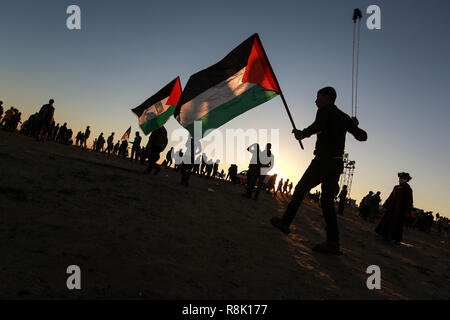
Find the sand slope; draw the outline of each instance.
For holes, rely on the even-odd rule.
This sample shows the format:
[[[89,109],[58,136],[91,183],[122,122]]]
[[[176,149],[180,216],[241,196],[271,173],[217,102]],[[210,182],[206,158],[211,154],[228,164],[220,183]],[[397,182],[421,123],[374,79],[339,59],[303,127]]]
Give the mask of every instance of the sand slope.
[[[393,247],[377,239],[373,232],[374,224],[359,219],[354,212],[348,212],[339,220],[344,256],[327,256],[311,252],[310,247],[324,239],[323,221],[320,210],[313,203],[305,203],[296,218],[294,232],[287,237],[269,224],[270,217],[283,211],[287,201],[263,193],[259,201],[242,198],[243,187],[192,176],[190,188],[179,185],[180,173],[163,169],[158,176],[143,175],[145,168],[138,163],[76,148],[52,143],[38,143],[32,139],[0,131],[0,299],[66,299],[79,298],[126,299],[450,299],[450,254],[448,238],[435,233],[427,234],[417,231],[406,231],[403,247]],[[82,291],[69,291],[66,287],[66,267],[73,264],[80,265],[82,272]],[[366,286],[366,268],[373,264],[379,265],[382,273],[382,290],[369,291]]]

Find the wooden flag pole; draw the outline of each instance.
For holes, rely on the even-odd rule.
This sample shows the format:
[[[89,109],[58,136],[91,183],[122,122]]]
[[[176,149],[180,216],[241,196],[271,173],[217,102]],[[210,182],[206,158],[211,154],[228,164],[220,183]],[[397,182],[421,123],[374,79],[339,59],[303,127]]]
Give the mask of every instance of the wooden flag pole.
[[[255,34],[256,41],[258,41],[268,65],[272,73],[277,86],[279,88],[280,92],[279,92],[286,110],[294,130],[297,130],[291,114],[288,106],[283,94],[280,86],[274,72],[266,53],[264,47],[263,47],[258,34]],[[303,144],[302,144],[301,140],[298,140],[300,145],[301,149],[304,150]]]
[[[298,130],[297,129],[294,122],[291,114],[286,101],[283,94],[281,90],[280,91],[280,95],[282,99],[284,105],[287,112],[292,125],[294,130]],[[301,149],[304,150],[303,144],[302,144],[301,140],[298,140],[300,145]]]

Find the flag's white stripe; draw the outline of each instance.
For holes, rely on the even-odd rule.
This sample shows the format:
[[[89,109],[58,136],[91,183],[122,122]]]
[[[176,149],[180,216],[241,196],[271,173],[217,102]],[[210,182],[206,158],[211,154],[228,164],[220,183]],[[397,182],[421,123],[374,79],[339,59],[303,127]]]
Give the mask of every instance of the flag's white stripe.
[[[170,106],[166,104],[169,98],[169,96],[164,99],[160,101],[162,109],[156,107],[160,103],[156,103],[145,110],[139,118],[139,125],[140,125],[152,119],[157,117],[160,114],[166,111],[169,107]]]
[[[180,113],[180,122],[185,128],[189,125],[223,104],[242,94],[254,86],[255,84],[246,82],[242,82],[246,67],[234,74],[234,75],[215,86],[198,95],[198,96],[181,106]]]

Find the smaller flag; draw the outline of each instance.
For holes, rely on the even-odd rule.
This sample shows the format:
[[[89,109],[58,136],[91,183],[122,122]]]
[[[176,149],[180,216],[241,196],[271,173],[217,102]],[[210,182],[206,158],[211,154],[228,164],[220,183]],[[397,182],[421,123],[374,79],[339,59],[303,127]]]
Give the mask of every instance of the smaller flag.
[[[140,105],[131,111],[138,116],[139,125],[143,132],[147,135],[154,130],[164,125],[174,112],[182,91],[179,77],[177,77],[163,88]]]
[[[121,141],[126,141],[124,140],[128,141],[131,133],[131,125],[128,129],[123,135],[121,139]]]

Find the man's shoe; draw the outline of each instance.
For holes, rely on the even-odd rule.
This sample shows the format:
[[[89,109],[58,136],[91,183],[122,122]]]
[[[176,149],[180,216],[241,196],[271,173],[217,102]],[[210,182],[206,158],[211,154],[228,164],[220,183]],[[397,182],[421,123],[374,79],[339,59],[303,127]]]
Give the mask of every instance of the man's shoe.
[[[291,233],[290,232],[289,226],[282,221],[283,220],[278,217],[272,217],[270,221],[272,225],[282,231],[283,233],[287,234]]]
[[[340,250],[340,248],[339,243],[335,242],[327,242],[328,241],[318,244],[311,249],[314,251],[328,254],[341,255],[342,255],[342,252]]]

